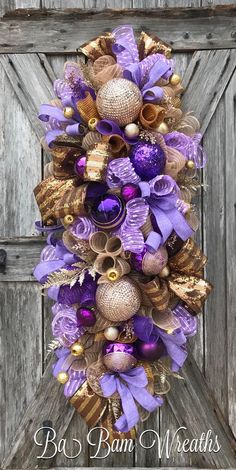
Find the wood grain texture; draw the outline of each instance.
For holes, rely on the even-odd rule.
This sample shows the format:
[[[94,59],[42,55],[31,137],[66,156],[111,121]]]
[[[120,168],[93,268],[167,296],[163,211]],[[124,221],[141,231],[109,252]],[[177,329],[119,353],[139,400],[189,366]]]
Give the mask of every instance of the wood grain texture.
[[[49,102],[52,97],[52,81],[55,77],[44,55],[30,54],[23,54],[19,55],[13,54],[10,57],[4,54],[0,56],[0,61],[11,84],[37,136],[40,139],[44,134],[42,125],[37,116],[40,105],[45,102]]]
[[[194,115],[198,118],[201,124],[201,130],[203,135],[216,109],[218,103],[227,86],[228,83],[236,67],[236,50],[223,50],[219,51],[199,51],[195,53],[193,59],[190,63],[184,78],[183,84],[187,91],[184,95],[182,102],[184,110],[194,111]]]
[[[40,298],[39,286],[35,284],[26,284],[10,282],[6,283],[0,283],[0,307],[1,311],[0,322],[0,344],[1,366],[0,394],[1,398],[0,409],[1,418],[0,431],[1,436],[0,443],[0,461],[7,454],[13,438],[23,416],[31,400],[40,379],[42,367],[41,356],[41,344],[42,316]]]
[[[52,358],[47,367],[41,380],[40,381],[35,394],[28,407],[19,426],[14,428],[15,436],[11,446],[9,446],[7,457],[1,466],[4,468],[33,468],[39,465],[47,468],[50,464],[50,460],[44,460],[40,462],[37,458],[40,454],[41,448],[34,444],[33,436],[36,431],[43,426],[45,421],[50,422],[55,430],[59,439],[64,436],[66,430],[70,423],[75,410],[70,404],[66,402],[61,385],[57,381],[52,379],[51,374],[52,363],[56,360]],[[32,305],[32,297],[30,301]],[[21,356],[25,358],[26,355]]]
[[[27,282],[35,280],[33,276],[33,271],[40,258],[40,254],[42,249],[45,245],[45,238],[41,237],[23,237],[21,238],[17,238],[9,239],[11,238],[0,239],[0,248],[6,251],[7,256],[5,269],[2,269],[0,276],[0,281],[6,281]]]
[[[20,10],[7,13],[0,23],[0,53],[7,53],[45,52],[52,53],[74,53],[80,45],[104,31],[109,31],[120,24],[132,24],[137,34],[144,29],[151,32],[156,31],[158,22],[158,35],[164,40],[170,43],[175,51],[221,48],[234,48],[236,43],[232,33],[235,29],[235,20],[234,16],[236,5],[228,7],[216,7],[208,9],[189,8],[137,10],[120,10],[90,11],[70,9],[64,10],[31,10],[29,14],[28,10]]]
[[[34,187],[37,183],[41,176],[41,150],[40,145],[32,129],[28,118],[17,99],[3,67],[0,62],[1,93],[0,96],[0,104],[2,111],[2,115],[0,131],[0,165],[1,181],[0,190],[1,210],[0,208],[2,222],[0,232],[2,237],[21,236],[28,236],[34,233],[34,220],[38,218],[39,214],[32,192]]]
[[[226,268],[226,294],[227,316],[226,320],[227,328],[227,369],[228,391],[228,415],[229,423],[236,437],[236,402],[235,398],[236,382],[236,372],[235,368],[236,360],[236,345],[235,341],[236,321],[236,292],[235,288],[236,284],[236,240],[235,236],[236,230],[236,187],[235,183],[236,165],[236,112],[235,108],[236,98],[236,76],[234,75],[225,93],[224,105],[225,105],[225,188],[225,222],[226,256],[225,260]]]

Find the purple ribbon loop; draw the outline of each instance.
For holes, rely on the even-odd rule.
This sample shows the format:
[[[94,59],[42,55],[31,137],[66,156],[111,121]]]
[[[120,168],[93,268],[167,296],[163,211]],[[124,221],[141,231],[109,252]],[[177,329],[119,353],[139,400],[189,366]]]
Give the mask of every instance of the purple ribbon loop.
[[[138,138],[131,138],[126,136],[124,132],[114,121],[106,119],[103,119],[98,122],[96,129],[100,134],[107,136],[112,135],[119,135],[123,140],[125,142],[128,144],[133,145],[138,142]]]
[[[181,239],[185,241],[193,234],[193,230],[188,224],[184,216],[180,211],[186,209],[180,203],[179,195],[180,191],[175,181],[168,175],[158,175],[148,183],[144,182],[139,183],[142,195],[146,200],[155,218],[160,234],[161,235],[155,237],[152,231],[146,242],[149,250],[157,250],[160,244],[164,244],[167,239],[174,230]]]
[[[169,334],[155,325],[150,317],[143,317],[136,314],[133,318],[134,331],[136,336],[140,339],[145,342],[149,342],[153,341],[157,342],[160,337],[165,346],[167,353],[171,357],[172,361],[172,370],[175,371],[179,370],[185,362],[187,356],[187,352],[184,346],[187,340],[182,329],[175,330],[173,334]]]
[[[137,45],[136,43],[132,26],[128,25],[122,25],[115,28],[112,32],[112,34],[115,39],[115,42],[112,47],[112,52],[116,55],[117,63],[124,68],[132,63],[139,62],[139,57]]]
[[[162,405],[163,401],[160,397],[154,397],[147,391],[146,387],[148,384],[147,376],[143,367],[138,367],[130,370],[125,373],[113,374],[109,373],[105,374],[100,380],[100,384],[105,397],[109,397],[117,391],[120,395],[123,412],[123,414],[115,423],[116,429],[120,432],[127,432],[137,424],[139,420],[139,413],[136,405],[135,400],[146,410],[150,412],[154,411],[157,407]]]

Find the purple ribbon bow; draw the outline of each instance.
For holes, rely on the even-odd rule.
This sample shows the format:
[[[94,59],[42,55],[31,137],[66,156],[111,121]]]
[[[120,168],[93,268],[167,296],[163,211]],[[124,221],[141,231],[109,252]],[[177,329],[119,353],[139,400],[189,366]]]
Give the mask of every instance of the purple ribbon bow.
[[[125,373],[107,373],[100,380],[100,384],[105,397],[109,397],[117,391],[120,396],[123,411],[123,415],[115,422],[116,429],[120,432],[127,432],[137,424],[139,420],[139,413],[136,405],[135,400],[146,410],[150,412],[154,411],[155,409],[163,404],[162,398],[152,396],[146,389],[148,382],[144,367],[138,367],[130,370]]]
[[[119,135],[123,140],[125,142],[128,144],[133,145],[138,142],[138,138],[130,138],[126,136],[124,132],[118,125],[118,124],[111,120],[105,119],[101,119],[98,123],[96,127],[96,130],[103,135]]]
[[[165,243],[165,242],[172,232],[174,230],[181,239],[185,241],[193,234],[193,230],[188,224],[183,214],[187,210],[188,206],[179,198],[180,191],[174,179],[167,175],[160,175],[147,182],[140,182],[139,185],[142,195],[148,203],[153,214],[158,227],[159,233],[152,231],[149,235],[146,241],[146,245],[150,251],[156,251],[160,245]]]
[[[134,63],[125,68],[123,75],[126,79],[133,81],[141,90],[144,101],[149,102],[158,103],[163,99],[164,93],[162,88],[155,85],[161,78],[168,79],[173,72],[173,61],[168,59],[162,54],[152,54],[144,59],[139,63]]]
[[[133,323],[135,335],[140,339],[145,342],[157,342],[160,337],[165,346],[167,353],[171,357],[172,361],[172,370],[177,371],[183,365],[185,361],[187,356],[187,351],[183,348],[186,342],[186,338],[181,328],[175,331],[172,335],[165,332],[156,326],[151,318],[137,315],[133,316]]]

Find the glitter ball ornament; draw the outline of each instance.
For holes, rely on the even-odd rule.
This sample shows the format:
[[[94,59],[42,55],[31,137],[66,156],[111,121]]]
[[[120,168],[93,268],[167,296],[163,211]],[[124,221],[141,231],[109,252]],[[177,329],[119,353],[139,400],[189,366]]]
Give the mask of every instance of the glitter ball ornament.
[[[91,212],[91,217],[93,221],[96,226],[102,229],[111,229],[116,227],[122,223],[124,219],[125,215],[124,207],[122,201],[118,196],[111,194],[106,194],[95,200],[94,204],[92,205]]]
[[[132,279],[128,278],[127,276],[123,276],[121,279],[112,283],[105,283],[98,286],[96,293],[96,302],[98,309],[103,317],[111,321],[123,321],[127,320],[133,316],[139,309],[141,304],[141,294],[139,289]]]
[[[144,256],[142,263],[142,270],[144,274],[149,276],[151,275],[155,275],[162,271],[162,270],[166,265],[168,260],[168,256],[166,248],[162,246],[156,252],[152,253],[147,252]]]
[[[98,111],[101,117],[105,119],[110,119],[117,123],[120,126],[124,126],[127,124],[131,123],[138,117],[142,104],[142,96],[138,87],[132,82],[123,78],[111,79],[99,89],[97,96],[96,103]]]
[[[138,355],[140,359],[148,360],[149,361],[153,361],[159,359],[165,352],[165,348],[163,343],[160,338],[157,342],[151,341],[153,342],[144,342],[140,340],[137,340],[135,344],[136,344]]]
[[[113,341],[117,339],[119,335],[119,329],[117,327],[113,327],[111,326],[106,328],[105,327],[104,334],[105,338],[110,341]]]
[[[78,322],[78,326],[82,326],[89,327],[93,326],[96,322],[96,317],[95,313],[91,310],[87,308],[79,308],[76,314]]]
[[[135,358],[136,353],[136,349],[134,345],[130,344],[118,343],[109,342],[104,344],[103,351],[103,362],[108,369],[117,372],[124,372],[130,369],[136,365],[137,361],[136,356]]]
[[[142,180],[146,181],[150,180],[156,176],[162,174],[164,170],[166,160],[164,152],[161,147],[157,144],[152,144],[149,142],[140,141],[135,145],[133,146],[129,157],[135,171]]]
[[[132,183],[127,183],[129,184],[124,185],[121,190],[121,196],[124,201],[127,202],[132,199],[139,197],[140,197],[141,193],[140,188],[136,185]]]

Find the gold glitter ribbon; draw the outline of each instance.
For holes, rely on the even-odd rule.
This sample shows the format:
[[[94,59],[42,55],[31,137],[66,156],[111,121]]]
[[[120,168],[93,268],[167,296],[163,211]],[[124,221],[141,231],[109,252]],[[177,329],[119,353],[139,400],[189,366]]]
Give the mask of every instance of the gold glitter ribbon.
[[[53,164],[53,174],[55,178],[71,178],[71,176],[75,174],[74,171],[74,165],[77,158],[82,154],[82,150],[74,148],[62,147],[54,147],[51,152]]]
[[[121,405],[120,400],[115,400],[112,399],[108,400],[108,405],[106,410],[101,420],[100,425],[101,427],[105,428],[108,432],[109,434],[108,441],[111,445],[114,440],[115,439],[119,440],[124,439],[133,439],[133,441],[136,437],[136,430],[137,429],[133,428],[128,432],[126,433],[117,431],[114,427],[115,421],[117,421],[122,414]],[[106,434],[104,431],[104,439],[106,438]]]
[[[112,47],[114,40],[114,38],[110,32],[107,32],[85,43],[79,47],[79,51],[89,58],[94,61],[100,57],[104,55],[112,55],[113,57]]]
[[[63,180],[51,176],[38,184],[34,190],[34,194],[44,223],[49,225],[55,223],[56,220],[69,214],[74,215],[85,215],[84,203],[86,195],[87,185],[85,184],[77,187],[78,179],[74,177]]]
[[[86,96],[86,97],[77,101],[76,106],[79,113],[84,122],[88,122],[90,119],[95,118],[99,118],[99,115],[96,107],[96,103],[93,98],[89,92],[85,92]]]
[[[99,422],[103,415],[107,407],[107,402],[106,398],[99,396],[93,392],[86,380],[73,396],[70,400],[70,402],[76,409],[84,419],[89,427],[93,427]]]
[[[146,284],[140,282],[139,284],[143,292],[147,294],[152,304],[158,312],[167,310],[169,306],[171,292],[172,292],[183,301],[196,313],[200,311],[204,302],[212,289],[211,284],[201,278],[203,267],[205,266],[207,259],[200,249],[196,244],[193,239],[188,239],[176,255],[169,259],[169,265],[172,270],[171,274],[165,279],[158,278],[158,276]]]
[[[155,35],[151,35],[143,31],[144,32],[141,32],[138,44],[138,48],[140,61],[142,60],[146,57],[151,54],[158,53],[164,54],[167,58],[170,58],[172,49],[171,48],[169,44],[163,41]]]

